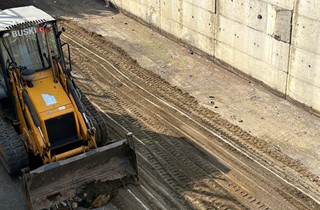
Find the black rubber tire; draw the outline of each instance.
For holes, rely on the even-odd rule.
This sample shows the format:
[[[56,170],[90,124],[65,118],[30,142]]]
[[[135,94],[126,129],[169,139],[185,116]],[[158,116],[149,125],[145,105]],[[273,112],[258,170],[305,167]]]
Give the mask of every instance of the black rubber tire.
[[[107,125],[100,112],[90,101],[83,93],[80,89],[79,91],[81,96],[81,101],[86,112],[86,113],[92,121],[93,124],[96,129],[96,142],[98,146],[106,145],[108,142],[108,136]]]
[[[0,118],[0,159],[6,170],[9,175],[12,176],[17,175],[21,173],[21,169],[28,167],[29,163],[28,160],[28,156],[26,150],[22,141],[20,137],[17,133],[10,121]]]

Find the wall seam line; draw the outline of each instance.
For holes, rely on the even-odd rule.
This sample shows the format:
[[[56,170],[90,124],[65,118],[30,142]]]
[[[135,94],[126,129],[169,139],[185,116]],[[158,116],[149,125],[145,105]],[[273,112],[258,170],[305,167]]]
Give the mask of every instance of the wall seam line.
[[[291,18],[290,33],[289,48],[288,57],[287,74],[285,88],[285,96],[286,100],[289,96],[288,94],[289,90],[290,77],[291,63],[292,63],[291,60],[293,56],[292,53],[293,43],[292,45],[294,32],[293,29],[293,20],[294,22],[296,18],[296,14],[295,11],[297,7],[298,9],[297,5],[299,1],[300,0],[296,0],[293,6],[293,8]]]

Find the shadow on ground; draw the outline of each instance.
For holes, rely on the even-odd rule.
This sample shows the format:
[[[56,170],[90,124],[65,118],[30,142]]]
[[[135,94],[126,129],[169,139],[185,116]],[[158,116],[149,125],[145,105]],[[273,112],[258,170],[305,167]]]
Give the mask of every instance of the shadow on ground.
[[[195,208],[185,195],[192,195],[201,197],[196,201],[212,207],[213,205],[210,200],[218,199],[224,203],[231,209],[236,206],[242,209],[247,209],[234,197],[229,195],[228,191],[221,188],[217,190],[208,185],[215,183],[222,177],[222,174],[228,173],[231,170],[223,164],[213,155],[198,148],[202,146],[197,145],[184,135],[174,136],[152,130],[146,129],[146,122],[141,122],[140,120],[128,115],[120,115],[110,112],[104,113],[100,111],[108,125],[109,139],[123,139],[128,131],[132,132],[138,140],[135,141],[138,160],[138,164],[142,186],[158,193],[161,198],[171,200],[169,203],[175,200],[187,208]],[[99,104],[103,99],[108,98],[108,93],[103,94],[103,96],[87,91],[83,91],[87,96],[103,110],[108,108],[108,104]],[[172,206],[168,205],[166,208],[170,209],[181,208],[180,206]],[[165,125],[159,125],[158,130],[166,130]],[[161,189],[166,189],[166,194],[161,194]],[[116,201],[121,199],[115,197],[115,205],[117,205]],[[118,124],[111,120],[112,118],[120,124]]]

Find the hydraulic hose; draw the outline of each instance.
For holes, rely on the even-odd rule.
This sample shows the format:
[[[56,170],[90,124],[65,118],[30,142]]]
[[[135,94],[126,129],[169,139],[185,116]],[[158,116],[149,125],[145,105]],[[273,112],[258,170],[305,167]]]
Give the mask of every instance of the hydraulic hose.
[[[71,80],[69,79],[67,79],[67,82],[68,88],[71,93],[71,95],[72,95],[77,106],[80,113],[84,113],[84,109],[82,104],[78,96],[75,88]]]
[[[23,90],[22,95],[23,93],[23,98],[27,106],[33,121],[33,122],[36,127],[40,127],[40,123],[33,106],[27,92],[25,91],[27,90]]]
[[[39,120],[37,115],[32,104],[27,92],[25,91],[27,90],[23,90],[22,92],[24,101],[27,106],[28,109],[31,116],[33,122],[35,126],[38,130],[40,134],[45,146],[48,147],[48,145],[44,137],[43,133],[41,129]]]
[[[82,115],[88,128],[91,129],[93,126],[91,122],[89,120],[85,113],[85,111],[82,104],[76,91],[76,89],[74,85],[70,79],[68,77],[67,82],[68,88],[72,95],[77,106],[79,111]]]

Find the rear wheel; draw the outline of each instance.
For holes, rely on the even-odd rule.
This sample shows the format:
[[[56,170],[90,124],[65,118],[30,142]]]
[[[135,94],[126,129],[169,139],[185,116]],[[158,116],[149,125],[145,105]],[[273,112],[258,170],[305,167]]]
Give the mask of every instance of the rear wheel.
[[[20,173],[22,168],[24,168],[28,166],[28,156],[23,143],[20,137],[16,132],[12,124],[8,121],[4,119],[0,118],[0,159],[6,170],[8,174],[12,176]]]
[[[79,91],[81,96],[81,102],[82,102],[87,114],[92,121],[93,124],[96,129],[96,141],[98,146],[106,145],[108,142],[108,136],[107,125],[100,112],[89,100],[83,93],[80,89]]]

